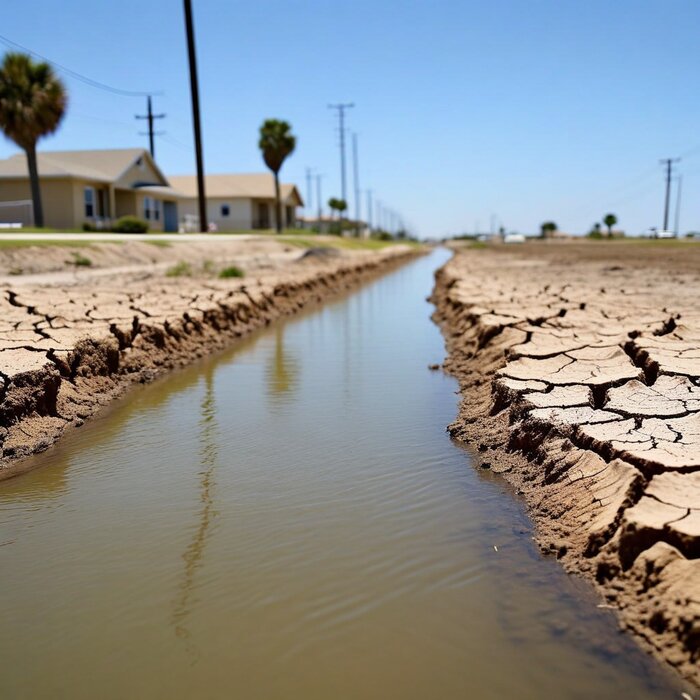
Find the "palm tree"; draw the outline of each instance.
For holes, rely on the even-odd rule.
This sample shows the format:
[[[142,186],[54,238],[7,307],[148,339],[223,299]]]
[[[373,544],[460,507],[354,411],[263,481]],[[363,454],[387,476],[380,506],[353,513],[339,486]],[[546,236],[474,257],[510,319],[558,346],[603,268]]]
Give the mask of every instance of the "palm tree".
[[[554,232],[558,230],[557,224],[552,221],[548,221],[541,224],[541,238],[547,238],[551,237]]]
[[[342,212],[347,209],[347,204],[345,200],[337,198],[330,198],[328,201],[328,205],[331,210],[338,212],[338,222],[336,227],[335,225],[335,232],[339,234],[342,233]]]
[[[276,229],[278,234],[282,232],[282,222],[279,177],[279,172],[286,158],[294,151],[296,144],[296,138],[291,132],[291,127],[288,122],[274,119],[267,119],[260,128],[259,147],[266,165],[274,174],[275,185]]]
[[[614,214],[610,213],[603,218],[603,222],[608,229],[608,237],[612,237],[612,227],[618,222],[617,218]]]
[[[64,86],[49,64],[35,62],[26,54],[10,52],[6,54],[0,68],[0,127],[6,136],[13,141],[26,152],[33,205],[34,225],[42,228],[44,224],[37,163],[36,146],[39,139],[56,131],[65,113],[67,102],[67,94]]]

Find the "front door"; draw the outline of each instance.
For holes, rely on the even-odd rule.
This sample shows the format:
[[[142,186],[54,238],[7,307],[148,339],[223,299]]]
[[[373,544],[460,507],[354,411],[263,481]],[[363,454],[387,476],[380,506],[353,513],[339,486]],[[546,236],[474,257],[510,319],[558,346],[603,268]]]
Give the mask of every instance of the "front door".
[[[258,205],[258,228],[262,229],[266,229],[270,228],[269,207],[266,202],[259,202]]]
[[[175,202],[166,201],[162,204],[164,205],[163,216],[164,232],[178,232],[177,206]]]

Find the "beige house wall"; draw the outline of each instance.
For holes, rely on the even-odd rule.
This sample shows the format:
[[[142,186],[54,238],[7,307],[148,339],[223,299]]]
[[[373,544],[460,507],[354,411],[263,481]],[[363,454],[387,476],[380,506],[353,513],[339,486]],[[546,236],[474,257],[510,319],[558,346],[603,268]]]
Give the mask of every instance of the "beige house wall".
[[[163,185],[168,184],[159,173],[154,169],[144,155],[141,159],[141,165],[134,163],[119,179],[114,182],[114,187],[129,189],[137,185],[147,182],[151,184],[157,183]]]
[[[219,231],[251,230],[253,222],[253,212],[251,200],[246,198],[207,197],[207,214],[208,222],[216,224]],[[178,204],[178,213],[181,221],[185,215],[198,216],[198,200],[194,198],[182,198]],[[229,206],[229,217],[222,216],[221,210],[224,205]]]
[[[138,215],[136,196],[136,192],[125,190],[115,190],[115,197],[116,211],[115,218],[120,218],[124,216],[131,216]]]
[[[76,221],[75,226],[79,228],[85,223],[95,224],[100,221],[108,221],[114,218],[114,212],[110,203],[110,198],[109,187],[107,184],[83,180],[73,180],[73,209]],[[87,216],[85,210],[85,188],[91,187],[95,192],[94,214],[91,218]],[[102,193],[102,200],[103,208],[101,212],[98,203],[101,191]]]
[[[136,208],[134,215],[148,223],[150,231],[163,231],[164,227],[164,199],[159,196],[155,196],[151,194],[138,192],[134,193],[136,204]],[[152,218],[146,219],[144,207],[144,199],[149,196],[151,199],[160,201],[160,220],[157,221]]]
[[[45,179],[40,182],[40,187],[45,223],[45,227],[61,229],[78,228],[82,225],[82,218],[76,216],[74,192],[74,185],[71,180],[53,179]],[[0,202],[4,202],[31,199],[30,185],[27,179],[10,180],[2,179],[0,183]],[[32,224],[28,207],[7,209],[0,206],[0,221],[4,220],[3,210],[16,218],[21,212],[28,220],[18,222],[27,225]],[[9,221],[5,223],[18,223],[15,221]]]
[[[208,222],[216,224],[218,231],[234,231],[259,229],[262,222],[259,209],[264,206],[267,211],[267,228],[272,230],[275,226],[275,205],[272,199],[233,198],[221,197],[207,197],[207,214]],[[178,212],[181,222],[185,215],[198,217],[198,203],[196,198],[188,197],[180,200],[178,206]],[[282,203],[282,216],[285,227],[293,225],[296,217],[296,207]],[[220,210],[223,205],[229,205],[229,217],[223,217]],[[292,212],[292,221],[288,224],[286,216]]]

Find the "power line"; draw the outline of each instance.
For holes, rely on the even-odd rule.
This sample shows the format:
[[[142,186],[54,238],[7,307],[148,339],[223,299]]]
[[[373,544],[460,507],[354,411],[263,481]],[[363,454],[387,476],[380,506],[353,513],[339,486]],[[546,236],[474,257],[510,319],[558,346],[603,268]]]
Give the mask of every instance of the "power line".
[[[678,162],[682,159],[679,158],[669,158],[660,160],[660,164],[665,164],[666,168],[666,182],[665,195],[664,218],[663,231],[668,231],[668,223],[670,199],[671,185],[672,169],[673,163]]]
[[[323,213],[323,208],[321,182],[323,175],[321,174],[316,174],[316,182],[317,204],[317,208],[318,210],[317,215],[318,219],[319,233],[322,233],[322,226],[321,222]]]
[[[311,212],[312,208],[312,186],[311,182],[312,178],[312,170],[310,167],[306,167],[305,172],[306,178],[307,200],[304,209]]]
[[[206,201],[200,115],[199,95],[193,17],[191,0],[184,0],[184,8],[188,53],[194,138],[197,173],[199,226],[201,232],[206,232],[208,228]]]
[[[367,199],[367,209],[368,227],[371,235],[372,229],[372,194],[373,192],[371,188],[366,191]]]
[[[356,234],[359,238],[360,232],[360,221],[361,211],[360,194],[359,173],[358,150],[358,137],[357,133],[352,133],[353,159],[353,170],[354,188],[355,208]]]
[[[163,119],[166,115],[163,113],[154,115],[152,109],[152,99],[150,94],[147,99],[147,115],[135,115],[136,119],[140,120],[144,119],[148,121],[148,130],[147,134],[149,137],[149,144],[151,157],[155,159],[154,136],[155,136],[154,127],[154,120],[159,119]],[[160,136],[165,132],[158,132]]]
[[[354,107],[354,103],[340,103],[336,104],[329,104],[327,108],[337,110],[339,122],[340,146],[340,158],[341,180],[341,197],[343,201],[347,201],[346,194],[346,179],[345,156],[345,128],[344,124],[345,114],[345,110]]]
[[[0,35],[0,43],[11,49],[19,49],[50,64],[66,74],[92,87],[124,96],[136,97],[140,97],[152,95],[163,95],[162,91],[132,91],[120,89],[92,79],[38,53],[4,36]]]
[[[680,217],[681,202],[682,182],[682,175],[679,175],[678,180],[677,195],[676,202],[675,217],[674,232],[676,236],[680,236],[680,229],[679,225]]]

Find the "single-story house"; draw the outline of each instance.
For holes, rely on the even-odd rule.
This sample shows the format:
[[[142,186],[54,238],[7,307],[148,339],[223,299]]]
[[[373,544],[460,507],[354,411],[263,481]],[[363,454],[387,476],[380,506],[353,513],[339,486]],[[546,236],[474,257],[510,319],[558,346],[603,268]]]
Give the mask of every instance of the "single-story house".
[[[210,224],[215,224],[219,231],[237,230],[268,229],[275,228],[275,195],[274,178],[272,173],[256,173],[254,174],[209,174],[205,176],[205,191],[207,202],[207,217]],[[171,185],[182,195],[179,206],[180,217],[196,217],[198,213],[197,186],[197,178],[192,175],[168,176]],[[280,189],[283,223],[285,227],[295,227],[297,207],[305,205],[296,185],[281,183]]]
[[[178,231],[178,195],[145,149],[127,149],[38,152],[38,167],[45,223],[47,227],[62,229],[81,228],[85,222],[96,227],[108,227],[110,222],[128,214],[147,220],[152,231]],[[0,223],[20,223],[26,226],[32,225],[31,195],[26,157],[23,152],[0,161]]]

